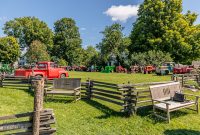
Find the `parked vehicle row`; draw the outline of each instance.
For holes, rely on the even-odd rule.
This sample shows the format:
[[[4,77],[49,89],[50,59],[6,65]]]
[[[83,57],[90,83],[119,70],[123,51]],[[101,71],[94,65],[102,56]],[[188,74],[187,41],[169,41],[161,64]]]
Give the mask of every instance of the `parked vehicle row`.
[[[4,73],[11,74],[11,73],[13,69],[14,73],[14,76],[19,77],[23,77],[28,78],[32,76],[40,77],[44,77],[49,79],[58,78],[62,78],[69,77],[68,71],[80,71],[95,72],[110,73],[114,72],[121,73],[142,73],[146,74],[155,73],[158,75],[167,75],[171,73],[172,74],[181,74],[199,72],[199,69],[193,66],[182,65],[180,64],[176,64],[173,62],[168,62],[164,63],[160,66],[154,66],[150,65],[144,66],[134,65],[127,69],[122,66],[104,66],[106,67],[100,66],[92,66],[88,68],[85,66],[67,66],[59,67],[53,62],[43,61],[45,62],[38,62],[37,64],[19,68],[14,71],[14,70],[9,64],[0,64],[0,70],[1,74]]]

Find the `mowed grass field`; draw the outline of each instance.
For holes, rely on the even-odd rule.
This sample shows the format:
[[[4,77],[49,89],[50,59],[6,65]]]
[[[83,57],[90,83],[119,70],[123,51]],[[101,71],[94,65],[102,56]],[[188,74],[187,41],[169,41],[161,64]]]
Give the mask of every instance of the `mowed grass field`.
[[[121,107],[99,100],[82,100],[75,102],[71,102],[71,98],[59,97],[55,97],[55,98],[44,103],[44,108],[51,108],[54,110],[56,121],[55,127],[57,128],[57,134],[60,135],[200,135],[200,115],[196,114],[196,112],[184,109],[171,113],[172,119],[170,124],[158,119],[152,115],[152,109],[150,108],[139,110],[138,114],[128,118],[123,115],[120,111]],[[0,88],[0,116],[19,113],[31,111],[33,110],[33,94],[29,92],[26,88],[4,87],[6,88]],[[152,82],[163,81],[169,81],[171,78],[171,76],[157,76],[153,74],[120,74],[114,73],[110,74],[102,73],[75,72],[74,72],[69,72],[70,77],[81,78],[83,82],[89,78],[95,80],[114,83],[119,84],[126,83],[129,81],[132,83]],[[196,92],[192,94],[200,95],[200,92]],[[2,124],[1,120],[0,124]]]

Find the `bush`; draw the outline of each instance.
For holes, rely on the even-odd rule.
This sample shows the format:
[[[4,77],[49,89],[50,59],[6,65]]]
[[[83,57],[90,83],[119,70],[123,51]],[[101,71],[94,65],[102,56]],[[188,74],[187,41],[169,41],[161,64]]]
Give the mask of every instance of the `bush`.
[[[143,53],[135,53],[131,55],[131,62],[132,64],[147,65],[160,65],[165,62],[168,62],[173,61],[173,60],[170,55],[169,53],[165,53],[161,51],[157,51],[153,50],[154,51],[150,51]]]
[[[64,66],[68,65],[67,61],[66,61],[63,59],[59,59],[58,62],[59,67],[60,66]]]

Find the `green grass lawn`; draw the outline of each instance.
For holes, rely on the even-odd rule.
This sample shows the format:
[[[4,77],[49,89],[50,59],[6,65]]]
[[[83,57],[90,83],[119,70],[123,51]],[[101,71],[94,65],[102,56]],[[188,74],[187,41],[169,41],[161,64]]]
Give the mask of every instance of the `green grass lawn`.
[[[44,108],[50,108],[54,109],[56,120],[57,135],[163,135],[191,135],[200,135],[200,113],[199,115],[194,112],[189,110],[183,109],[179,111],[171,113],[172,118],[170,124],[167,123],[154,117],[150,108],[143,109],[139,111],[138,115],[131,116],[130,118],[125,117],[122,113],[119,113],[119,110],[123,108],[116,105],[99,100],[91,100],[93,101],[84,100],[73,102],[68,98],[60,97],[61,98],[56,97],[55,99],[50,100],[44,104]],[[33,110],[33,95],[26,89],[14,88],[11,87],[7,88],[0,88],[0,116],[31,111]],[[120,84],[122,83],[126,83],[129,81],[132,83],[148,82],[165,81],[169,81],[171,76],[157,76],[153,74],[143,75],[145,74],[119,74],[115,73],[111,74],[101,73],[74,72],[70,72],[69,75],[76,78],[80,77],[84,81],[89,78],[95,80]],[[200,95],[200,91],[194,94]]]

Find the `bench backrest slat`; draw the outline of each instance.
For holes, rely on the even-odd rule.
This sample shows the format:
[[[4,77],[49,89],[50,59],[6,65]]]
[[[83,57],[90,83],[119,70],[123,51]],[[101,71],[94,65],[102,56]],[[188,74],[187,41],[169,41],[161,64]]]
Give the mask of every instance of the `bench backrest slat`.
[[[175,92],[181,92],[181,86],[179,82],[175,82],[171,83],[158,85],[150,86],[150,88],[152,99],[169,99],[174,96]]]
[[[81,86],[81,78],[60,78],[58,79],[54,79],[53,82],[53,88],[56,89],[67,89],[65,90],[70,89],[74,89]]]

